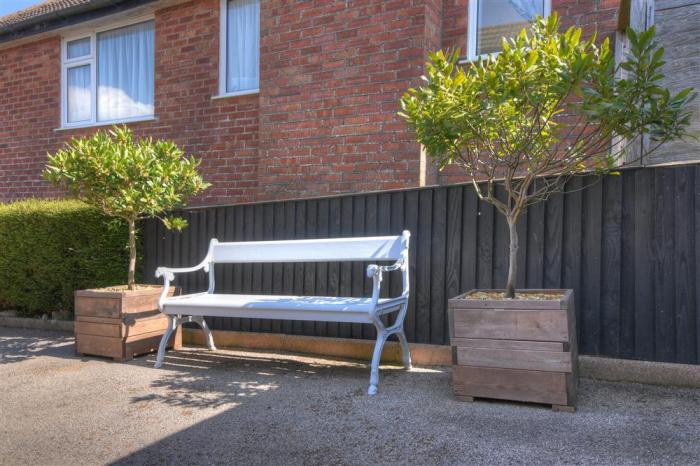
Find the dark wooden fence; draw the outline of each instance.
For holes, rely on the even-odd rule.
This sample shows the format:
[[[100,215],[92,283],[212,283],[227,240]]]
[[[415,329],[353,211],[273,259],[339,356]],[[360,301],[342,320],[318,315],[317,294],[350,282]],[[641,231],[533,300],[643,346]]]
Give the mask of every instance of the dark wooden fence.
[[[698,364],[700,352],[700,289],[700,165],[678,167],[629,169],[618,176],[576,178],[569,183],[567,195],[556,195],[544,204],[531,207],[520,225],[521,242],[518,285],[530,288],[571,288],[575,290],[580,350],[585,354]],[[411,300],[405,328],[411,342],[447,344],[446,299],[469,289],[501,287],[505,284],[508,234],[506,224],[490,205],[479,202],[470,184],[369,194],[184,210],[190,225],[183,233],[169,233],[153,221],[146,224],[144,231],[146,277],[152,277],[156,265],[177,266],[194,265],[204,257],[210,237],[225,241],[258,240],[398,234],[405,229],[411,230]],[[362,264],[258,264],[218,266],[217,292],[336,295],[363,295],[371,289]],[[216,329],[288,333],[373,339],[373,326],[346,324],[217,318],[209,322]],[[201,272],[177,280],[185,291],[206,290],[206,276]],[[390,277],[386,290],[396,295],[400,289],[400,276]]]

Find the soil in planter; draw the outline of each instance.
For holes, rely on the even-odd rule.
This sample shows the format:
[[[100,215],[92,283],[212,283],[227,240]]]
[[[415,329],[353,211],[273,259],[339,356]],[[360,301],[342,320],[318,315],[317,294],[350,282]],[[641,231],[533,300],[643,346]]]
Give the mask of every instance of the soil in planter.
[[[89,290],[92,291],[116,292],[124,292],[128,291],[128,285],[117,285],[115,286],[110,286],[97,289]],[[157,285],[135,284],[135,290],[131,290],[133,291],[149,289],[157,288],[161,288],[161,285]]]
[[[518,300],[532,300],[543,301],[554,300],[559,301],[564,295],[564,293],[556,292],[557,293],[548,292],[526,291],[518,291],[513,299]],[[500,291],[476,291],[465,296],[461,299],[474,300],[500,300],[505,299],[505,293]]]

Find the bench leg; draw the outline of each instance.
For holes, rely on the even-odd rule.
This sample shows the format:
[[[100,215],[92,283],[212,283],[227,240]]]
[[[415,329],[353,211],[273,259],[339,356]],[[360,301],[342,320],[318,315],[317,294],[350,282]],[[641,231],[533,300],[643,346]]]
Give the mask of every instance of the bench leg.
[[[385,328],[375,323],[377,330],[377,339],[375,345],[371,366],[370,383],[368,390],[368,395],[374,395],[377,393],[377,389],[379,378],[379,365],[384,344],[388,336]]]
[[[216,346],[215,346],[212,333],[207,324],[203,316],[198,316],[196,317],[192,317],[190,321],[197,323],[201,328],[205,336],[205,338],[208,348],[213,351],[216,350]]]
[[[402,352],[402,356],[404,368],[408,370],[412,369],[412,364],[409,345],[404,331],[402,327],[401,331],[397,332],[397,336],[399,340]]]
[[[404,320],[407,309],[407,302],[401,306],[395,321],[391,326],[387,328],[378,316],[374,316],[374,324],[377,330],[377,339],[375,345],[371,366],[370,385],[368,391],[368,395],[375,395],[377,391],[379,375],[379,365],[384,344],[390,335],[396,334],[399,340],[402,352],[403,365],[407,369],[411,369],[411,361],[410,350],[403,327]]]
[[[161,340],[155,363],[154,368],[161,368],[163,364],[165,355],[166,348],[171,336],[176,329],[178,324],[178,321],[176,317],[172,315],[168,315],[168,326],[166,331]]]

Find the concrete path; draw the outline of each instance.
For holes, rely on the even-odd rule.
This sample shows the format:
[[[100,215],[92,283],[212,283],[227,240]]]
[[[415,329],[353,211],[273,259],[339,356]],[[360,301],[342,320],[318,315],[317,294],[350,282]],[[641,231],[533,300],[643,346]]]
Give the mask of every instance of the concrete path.
[[[71,335],[55,332],[0,328],[0,464],[78,465],[113,464],[461,464],[700,464],[700,390],[581,380],[579,410],[576,414],[557,413],[539,406],[492,402],[460,403],[451,398],[450,369],[420,368],[408,372],[388,367],[381,371],[379,395],[371,398],[365,395],[369,371],[366,365],[305,357],[236,351],[210,351],[195,349],[169,354],[164,370],[152,370],[153,355],[123,364],[100,359],[74,357]]]

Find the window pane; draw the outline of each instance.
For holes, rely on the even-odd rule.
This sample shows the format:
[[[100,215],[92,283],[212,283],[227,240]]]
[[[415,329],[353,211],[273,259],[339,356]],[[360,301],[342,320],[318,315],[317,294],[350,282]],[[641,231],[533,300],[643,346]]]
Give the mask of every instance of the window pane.
[[[67,59],[72,59],[90,55],[91,51],[91,47],[90,38],[86,38],[68,42],[67,45]]]
[[[502,48],[502,37],[515,37],[523,28],[528,27],[537,15],[544,16],[544,0],[479,0],[477,17],[478,27],[476,51],[477,55],[499,52]]]
[[[227,92],[259,89],[260,24],[260,0],[233,0],[228,2],[227,29]]]
[[[89,120],[91,119],[91,80],[90,65],[81,66],[67,69],[67,121],[71,123]]]
[[[100,33],[97,37],[98,56],[97,61],[98,82],[97,99],[99,121],[154,115],[154,48],[155,38],[153,21],[148,22]]]

